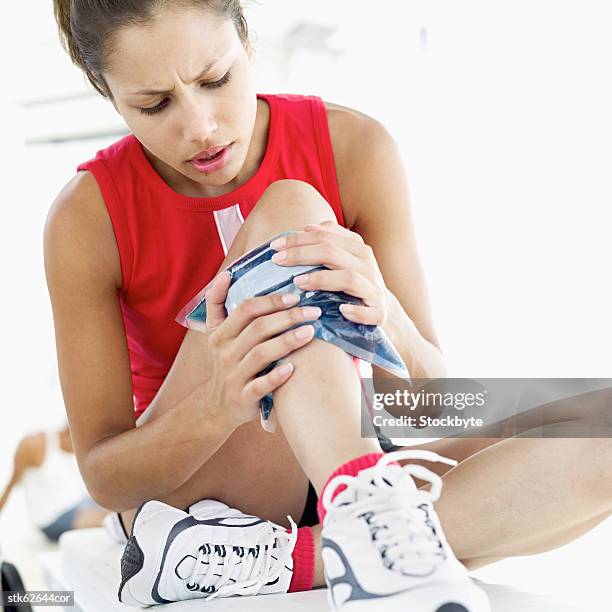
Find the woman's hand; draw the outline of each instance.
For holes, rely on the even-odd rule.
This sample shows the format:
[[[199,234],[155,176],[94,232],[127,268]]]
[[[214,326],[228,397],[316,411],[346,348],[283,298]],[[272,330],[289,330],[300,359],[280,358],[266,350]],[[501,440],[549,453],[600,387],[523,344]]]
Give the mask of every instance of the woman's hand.
[[[234,428],[258,417],[260,399],[286,382],[293,372],[293,366],[289,361],[279,364],[264,376],[256,377],[261,370],[311,341],[315,329],[310,325],[302,325],[295,330],[284,331],[297,324],[315,320],[322,314],[319,308],[307,307],[292,308],[299,300],[299,296],[290,294],[275,294],[247,299],[237,307],[226,318],[224,305],[230,283],[229,273],[222,272],[206,294],[208,348],[211,357],[212,371],[207,381],[207,394],[215,411]]]
[[[297,286],[306,290],[342,291],[361,299],[365,305],[342,304],[339,309],[348,320],[359,323],[382,326],[386,320],[389,310],[387,289],[372,250],[363,240],[360,235],[345,228],[332,221],[325,221],[318,225],[306,225],[303,232],[293,234],[273,241],[270,246],[278,251],[271,260],[280,265],[313,265],[322,264],[331,269],[317,271],[298,276],[294,280]]]

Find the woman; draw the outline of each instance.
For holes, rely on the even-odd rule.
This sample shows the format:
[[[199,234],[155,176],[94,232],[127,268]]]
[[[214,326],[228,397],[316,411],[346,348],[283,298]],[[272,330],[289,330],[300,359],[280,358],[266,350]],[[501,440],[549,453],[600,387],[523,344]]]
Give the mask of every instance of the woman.
[[[403,450],[383,456],[379,440],[360,437],[360,386],[352,361],[341,349],[312,337],[312,326],[302,324],[297,333],[282,331],[320,316],[276,295],[249,299],[226,317],[223,306],[230,279],[220,272],[241,255],[284,230],[299,230],[283,243],[276,243],[279,265],[321,263],[330,268],[295,281],[312,290],[344,291],[362,299],[364,305],[341,311],[348,320],[382,326],[415,377],[441,377],[445,372],[416,249],[404,172],[393,138],[376,121],[354,110],[302,96],[256,96],[252,85],[247,27],[238,1],[54,1],[63,42],[75,63],[124,118],[132,133],[85,163],[52,204],[45,231],[46,274],[53,306],[61,380],[80,468],[92,496],[105,507],[121,512],[125,526],[134,525],[122,562],[121,601],[144,604],[194,597],[301,590],[327,582],[332,607],[345,610],[390,607],[448,612],[488,610],[486,598],[468,579],[464,566],[474,568],[507,556],[540,552],[575,538],[609,514],[609,490],[567,500],[565,479],[577,471],[575,456],[586,449],[610,455],[610,446],[597,441],[462,439],[421,445],[420,449],[440,451],[461,464],[450,472],[437,466],[437,475],[417,464],[440,457]],[[203,333],[184,330],[173,321],[179,309],[215,276],[207,297],[207,330]],[[258,424],[258,401],[272,390],[279,427],[272,436]],[[285,534],[286,516],[302,517],[297,533]],[[546,495],[519,495],[527,485],[540,487]],[[264,377],[255,375],[277,359],[280,364]],[[444,493],[432,509],[444,473]],[[578,481],[588,490],[590,476]]]
[[[61,430],[34,433],[23,438],[15,451],[13,473],[0,498],[0,512],[6,504],[14,487],[21,484],[24,492],[27,507],[33,523],[39,528],[50,541],[57,541],[64,531],[75,529],[100,526],[108,513],[96,505],[87,495],[75,461],[69,430],[67,426]]]

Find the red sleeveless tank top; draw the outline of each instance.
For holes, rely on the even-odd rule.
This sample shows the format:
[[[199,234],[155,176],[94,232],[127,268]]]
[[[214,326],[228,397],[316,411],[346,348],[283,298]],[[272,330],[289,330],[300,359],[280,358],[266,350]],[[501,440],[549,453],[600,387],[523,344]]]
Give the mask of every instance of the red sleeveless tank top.
[[[173,362],[187,330],[174,320],[179,310],[204,286],[213,278],[241,225],[271,182],[282,179],[302,180],[314,186],[332,207],[339,225],[345,225],[337,182],[326,111],[323,101],[315,96],[258,94],[269,105],[270,119],[266,150],[259,168],[251,179],[233,191],[217,197],[196,198],[182,195],[172,190],[151,165],[139,141],[132,134],[98,152],[95,158],[79,165],[77,171],[90,171],[97,181],[110,216],[121,261],[122,286],[118,294],[128,341],[136,417],[140,416],[155,396]]]

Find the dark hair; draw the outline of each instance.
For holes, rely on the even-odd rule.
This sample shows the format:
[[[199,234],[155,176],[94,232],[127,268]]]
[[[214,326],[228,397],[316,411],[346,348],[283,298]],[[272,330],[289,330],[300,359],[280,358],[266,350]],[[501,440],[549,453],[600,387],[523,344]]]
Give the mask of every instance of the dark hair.
[[[248,28],[243,12],[240,0],[53,0],[55,17],[58,27],[62,45],[69,55],[73,63],[82,69],[90,83],[103,97],[112,98],[111,93],[102,75],[108,64],[113,38],[119,29],[132,25],[147,24],[164,6],[173,4],[179,6],[207,8],[232,20],[241,39],[246,48],[250,50]]]

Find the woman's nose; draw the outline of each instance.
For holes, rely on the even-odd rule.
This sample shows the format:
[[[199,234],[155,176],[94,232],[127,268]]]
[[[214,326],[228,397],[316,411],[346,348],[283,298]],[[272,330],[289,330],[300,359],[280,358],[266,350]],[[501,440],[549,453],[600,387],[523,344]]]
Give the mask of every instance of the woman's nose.
[[[203,144],[211,144],[210,139],[218,127],[211,108],[202,103],[198,104],[194,102],[189,105],[185,110],[183,129],[185,141],[196,142]]]

